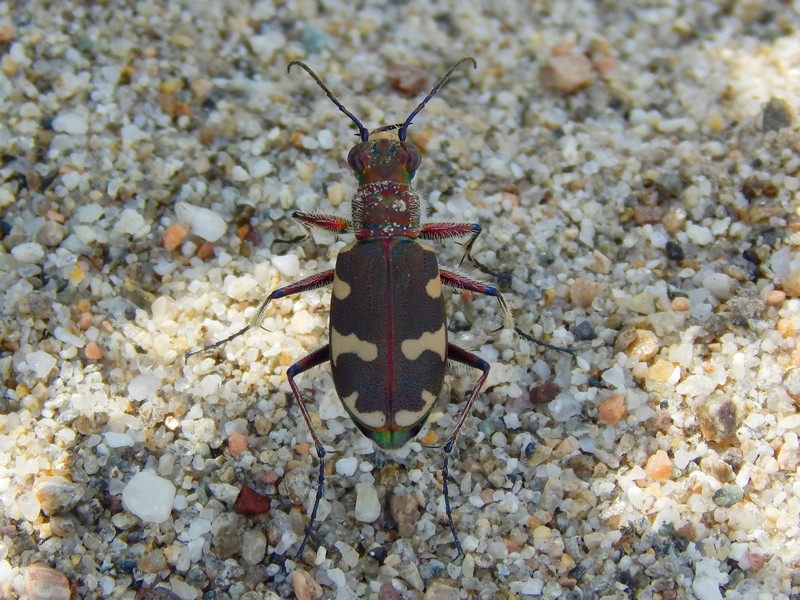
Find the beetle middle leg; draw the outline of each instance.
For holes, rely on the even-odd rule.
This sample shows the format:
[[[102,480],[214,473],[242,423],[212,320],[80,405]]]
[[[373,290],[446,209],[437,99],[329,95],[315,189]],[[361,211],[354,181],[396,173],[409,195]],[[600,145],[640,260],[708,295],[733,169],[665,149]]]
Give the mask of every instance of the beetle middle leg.
[[[492,296],[497,298],[503,313],[503,327],[510,328],[515,328],[513,318],[506,302],[502,294],[496,287],[459,273],[452,272],[445,269],[440,269],[440,278],[445,285],[456,288]]]
[[[223,339],[208,345],[190,351],[185,354],[186,359],[196,354],[217,348],[236,338],[257,326],[260,321],[262,316],[268,305],[272,300],[326,286],[332,284],[334,277],[334,270],[330,270],[312,275],[271,292],[265,301],[260,306],[253,320],[246,326]]]
[[[440,276],[443,283],[448,286],[496,297],[497,298],[503,312],[503,327],[512,328],[522,337],[527,340],[552,350],[574,355],[575,351],[569,347],[563,347],[554,345],[534,337],[523,331],[514,324],[513,318],[502,294],[496,287],[461,274],[450,271],[444,269],[440,269]]]
[[[289,367],[287,371],[287,377],[295,399],[312,437],[319,460],[319,468],[317,482],[317,490],[311,515],[300,547],[297,556],[301,554],[309,538],[322,496],[324,487],[324,468],[326,452],[318,435],[313,426],[309,413],[294,379],[298,375],[312,368],[330,360],[330,347],[327,345],[311,353]],[[219,347],[250,330],[258,324],[267,306],[272,300],[314,289],[330,285],[334,279],[334,270],[329,270],[305,278],[273,291],[261,305],[250,324],[229,336],[219,341],[198,349],[185,353],[187,358],[198,353]]]

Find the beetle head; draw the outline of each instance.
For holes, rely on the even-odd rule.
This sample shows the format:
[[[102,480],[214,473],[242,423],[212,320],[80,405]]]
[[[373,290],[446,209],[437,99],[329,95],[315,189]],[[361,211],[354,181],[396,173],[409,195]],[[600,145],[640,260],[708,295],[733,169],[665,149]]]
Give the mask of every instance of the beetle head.
[[[409,142],[399,140],[396,132],[397,126],[389,126],[370,132],[368,139],[357,144],[350,150],[348,157],[348,163],[360,184],[384,181],[389,181],[409,184],[421,162],[421,154],[418,148]]]

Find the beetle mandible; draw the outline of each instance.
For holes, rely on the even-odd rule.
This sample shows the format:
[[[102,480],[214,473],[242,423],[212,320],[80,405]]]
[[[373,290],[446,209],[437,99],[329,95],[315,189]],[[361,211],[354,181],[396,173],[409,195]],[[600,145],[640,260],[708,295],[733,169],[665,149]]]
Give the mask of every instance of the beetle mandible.
[[[502,310],[504,327],[513,327],[513,319],[501,292],[494,286],[439,266],[434,249],[418,240],[435,240],[468,236],[463,257],[480,266],[471,255],[472,246],[483,228],[477,223],[435,222],[420,224],[420,197],[411,184],[422,158],[419,149],[406,139],[412,121],[457,69],[466,62],[478,67],[473,57],[464,57],[451,66],[403,123],[381,127],[370,132],[334,95],[307,65],[297,60],[288,64],[289,72],[294,65],[307,72],[342,113],[356,124],[360,141],[349,151],[348,162],[359,185],[352,201],[352,219],[311,212],[294,212],[292,217],[306,228],[317,228],[338,234],[353,233],[356,241],[340,250],[334,269],[318,273],[270,292],[250,324],[222,340],[190,352],[186,356],[219,347],[257,325],[270,301],[325,286],[332,285],[329,328],[329,343],[305,356],[287,369],[288,382],[314,442],[319,462],[317,490],[312,512],[297,554],[301,554],[310,536],[323,492],[325,451],[294,378],[321,363],[330,362],[335,389],[343,405],[359,429],[382,449],[398,449],[415,437],[425,423],[442,388],[447,361],[457,361],[482,372],[471,391],[451,434],[443,445],[443,493],[448,522],[458,554],[463,553],[452,516],[447,485],[449,454],[490,371],[488,362],[448,341],[442,285],[496,297]]]

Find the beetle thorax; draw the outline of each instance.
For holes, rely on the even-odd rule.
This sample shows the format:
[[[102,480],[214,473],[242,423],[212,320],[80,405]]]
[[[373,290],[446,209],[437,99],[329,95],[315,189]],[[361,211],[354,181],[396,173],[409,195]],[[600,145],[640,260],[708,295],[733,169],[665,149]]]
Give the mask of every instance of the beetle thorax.
[[[416,237],[420,227],[420,200],[418,194],[410,185],[387,181],[359,185],[352,203],[354,228],[358,239],[377,237]]]

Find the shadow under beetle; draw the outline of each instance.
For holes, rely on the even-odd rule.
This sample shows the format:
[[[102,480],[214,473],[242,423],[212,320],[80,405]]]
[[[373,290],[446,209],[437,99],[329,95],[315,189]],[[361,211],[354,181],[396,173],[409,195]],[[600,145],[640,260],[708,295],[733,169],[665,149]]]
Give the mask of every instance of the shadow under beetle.
[[[479,265],[471,256],[471,249],[482,228],[478,223],[420,222],[420,197],[410,184],[422,160],[419,149],[406,140],[409,125],[457,68],[466,63],[478,66],[473,58],[466,57],[453,64],[403,123],[368,131],[306,64],[293,60],[287,69],[298,66],[309,74],[341,112],[357,125],[360,141],[349,151],[348,162],[358,183],[349,220],[337,216],[297,211],[291,216],[306,228],[317,228],[338,234],[349,232],[355,234],[355,242],[343,248],[337,256],[335,268],[305,278],[271,292],[249,325],[218,342],[187,353],[186,357],[221,346],[256,326],[270,301],[332,284],[328,343],[298,361],[287,369],[288,382],[312,437],[319,460],[318,483],[314,505],[297,555],[301,555],[311,533],[323,492],[325,451],[295,381],[296,376],[325,362],[330,362],[334,385],[341,402],[359,429],[383,449],[401,448],[418,434],[433,408],[442,387],[447,361],[460,362],[481,372],[449,437],[444,444],[443,491],[447,518],[458,555],[463,552],[452,517],[448,488],[448,459],[455,442],[488,375],[490,366],[485,360],[448,342],[443,285],[496,297],[502,310],[504,327],[513,327],[513,319],[502,295],[496,287],[439,266],[434,249],[420,241],[470,236],[465,244],[465,258]]]

